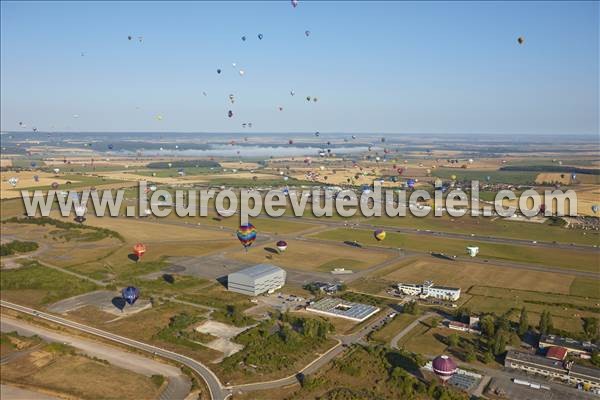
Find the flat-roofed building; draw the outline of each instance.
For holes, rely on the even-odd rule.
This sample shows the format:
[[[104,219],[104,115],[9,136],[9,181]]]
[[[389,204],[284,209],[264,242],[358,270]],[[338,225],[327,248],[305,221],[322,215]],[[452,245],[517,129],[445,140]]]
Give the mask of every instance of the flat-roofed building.
[[[333,317],[338,317],[352,320],[357,322],[361,322],[367,319],[371,316],[380,311],[380,308],[365,304],[349,302],[338,298],[325,298],[308,306],[305,310]]]
[[[283,269],[273,265],[267,264],[260,264],[232,273],[228,275],[228,290],[252,296],[256,296],[266,292],[271,293],[285,285],[286,273]]]
[[[553,335],[542,335],[539,340],[539,349],[545,349],[551,347],[562,347],[566,349],[568,353],[577,355],[583,358],[589,358],[594,350],[600,350],[600,347],[595,343],[588,341],[580,341],[570,338]]]
[[[539,356],[533,354],[511,350],[508,350],[505,360],[505,367],[515,369],[522,370],[531,373],[561,380],[569,384],[580,384],[594,388],[600,388],[600,369],[591,367],[587,367],[576,364],[571,361],[561,361]]]
[[[434,285],[432,281],[427,281],[422,284],[404,283],[400,283],[397,285],[399,293],[400,292],[407,295],[419,296],[423,298],[431,297],[445,300],[456,301],[460,298],[461,289],[457,288]]]

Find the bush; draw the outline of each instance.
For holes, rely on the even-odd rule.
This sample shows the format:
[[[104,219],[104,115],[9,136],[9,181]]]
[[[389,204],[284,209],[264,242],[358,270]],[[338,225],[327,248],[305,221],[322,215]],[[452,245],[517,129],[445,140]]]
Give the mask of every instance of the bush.
[[[11,242],[0,245],[0,256],[7,256],[12,255],[16,253],[22,253],[29,252],[37,250],[39,246],[36,242],[30,241],[18,241],[16,240]]]
[[[159,388],[162,386],[165,381],[165,377],[161,375],[155,374],[153,374],[150,378],[152,382],[155,386]]]

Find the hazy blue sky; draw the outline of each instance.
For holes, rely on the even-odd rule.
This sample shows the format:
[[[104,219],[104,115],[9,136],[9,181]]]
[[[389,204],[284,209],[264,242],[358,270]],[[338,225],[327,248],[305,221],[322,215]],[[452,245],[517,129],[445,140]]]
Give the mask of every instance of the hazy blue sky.
[[[242,131],[241,122],[254,122],[253,131],[411,132],[554,133],[598,133],[599,2],[308,2],[304,1],[295,9],[286,1],[262,2],[1,2],[1,130],[19,130],[18,121],[42,130],[128,131]],[[127,35],[143,36],[143,43],[127,40]],[[232,61],[246,72],[242,78],[232,66]],[[307,104],[305,96],[318,96],[319,102]],[[228,94],[236,95],[236,103],[229,105]],[[525,36],[525,45],[516,44],[519,35]],[[226,118],[229,108],[234,112],[234,118]]]

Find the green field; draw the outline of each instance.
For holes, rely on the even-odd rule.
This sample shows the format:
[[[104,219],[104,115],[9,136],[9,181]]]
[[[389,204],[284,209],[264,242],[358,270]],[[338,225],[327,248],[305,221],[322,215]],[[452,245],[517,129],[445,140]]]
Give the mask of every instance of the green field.
[[[444,179],[450,179],[452,175],[456,175],[457,181],[469,181],[476,180],[480,181],[480,184],[488,183],[492,184],[499,183],[514,184],[516,185],[521,184],[525,185],[535,183],[535,179],[538,174],[537,172],[505,171],[483,170],[476,170],[457,168],[440,168],[433,170],[432,175]],[[487,179],[488,175],[490,178],[489,182]]]
[[[342,242],[355,240],[364,245],[413,250],[427,252],[440,252],[452,255],[464,255],[467,246],[475,245],[480,247],[479,259],[492,259],[539,264],[568,269],[592,272],[598,272],[599,253],[595,252],[580,251],[567,249],[539,248],[525,246],[471,241],[436,237],[434,239],[417,235],[388,232],[385,241],[376,243],[371,231],[361,230],[335,229],[311,235],[313,238]]]
[[[591,245],[600,244],[600,232],[596,232],[570,229],[544,224],[528,222],[511,221],[507,219],[484,217],[474,217],[466,216],[458,218],[453,218],[446,215],[442,217],[429,216],[420,218],[410,215],[404,217],[386,217],[388,216],[366,218],[363,222],[379,226],[400,227],[463,234],[474,234],[483,236],[502,237],[535,241],[587,244]]]
[[[2,298],[10,301],[16,299],[18,303],[36,306],[50,303],[97,289],[97,286],[92,283],[50,268],[44,267],[32,261],[30,264],[21,268],[12,270],[3,270],[0,285]]]
[[[585,297],[589,297],[597,299],[600,298],[600,280],[589,279],[579,278],[575,278],[571,285],[570,290],[570,294],[576,296]]]
[[[518,310],[525,306],[529,314],[530,322],[533,326],[537,325],[541,312],[547,310],[552,314],[555,327],[579,335],[582,331],[582,317],[600,317],[600,304],[583,297],[519,290],[480,286],[475,286],[468,291],[468,295],[473,296],[463,305],[474,312],[487,313],[493,313],[501,315],[510,310]],[[512,313],[512,319],[516,321],[519,313]]]
[[[418,317],[418,315],[406,314],[403,313],[396,316],[393,320],[386,324],[380,329],[376,331],[371,335],[370,339],[384,344],[388,345],[394,336],[400,332],[405,328]]]
[[[58,177],[62,180],[73,182],[70,184],[61,184],[57,190],[70,190],[84,188],[88,188],[94,186],[122,183],[126,183],[126,182],[119,180],[100,177],[91,175],[75,174],[62,174]],[[21,190],[50,190],[51,188],[50,184],[45,186],[38,186],[21,188]]]

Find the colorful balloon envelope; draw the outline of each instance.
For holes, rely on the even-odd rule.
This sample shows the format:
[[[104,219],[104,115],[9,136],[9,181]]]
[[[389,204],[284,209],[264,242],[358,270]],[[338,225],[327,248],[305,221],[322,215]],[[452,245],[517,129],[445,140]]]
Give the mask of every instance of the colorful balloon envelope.
[[[276,245],[278,249],[280,252],[284,252],[287,249],[288,243],[282,240],[280,241],[278,241]]]
[[[455,362],[449,357],[445,355],[442,355],[435,358],[432,362],[432,368],[434,373],[444,382],[452,377],[457,371],[457,366]]]
[[[257,234],[256,229],[250,222],[246,225],[241,225],[238,229],[236,233],[238,239],[243,246],[247,250],[252,244],[256,239]]]
[[[145,254],[146,250],[146,246],[142,243],[138,243],[133,247],[133,251],[136,256],[138,259],[139,260]]]
[[[386,232],[382,229],[378,229],[374,231],[374,238],[378,241],[382,241],[384,240],[386,236]]]
[[[129,305],[133,305],[135,302],[139,297],[140,292],[138,288],[131,286],[127,286],[129,287],[124,288],[121,293],[123,298]]]

